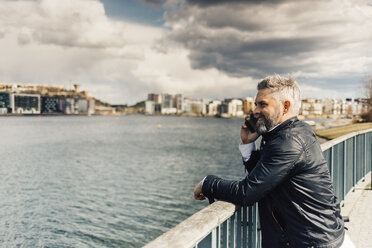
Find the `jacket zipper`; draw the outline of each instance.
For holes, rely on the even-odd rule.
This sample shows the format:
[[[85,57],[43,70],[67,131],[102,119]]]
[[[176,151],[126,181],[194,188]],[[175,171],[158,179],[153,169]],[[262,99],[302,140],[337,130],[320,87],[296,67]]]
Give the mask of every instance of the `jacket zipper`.
[[[284,232],[284,230],[282,226],[280,224],[275,216],[274,211],[272,211],[272,215],[275,221],[278,225],[281,231]]]

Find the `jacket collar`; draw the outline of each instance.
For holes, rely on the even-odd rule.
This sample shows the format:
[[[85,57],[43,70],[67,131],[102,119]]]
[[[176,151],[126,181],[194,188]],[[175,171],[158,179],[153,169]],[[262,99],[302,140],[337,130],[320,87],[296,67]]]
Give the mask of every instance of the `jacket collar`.
[[[297,116],[294,116],[283,122],[277,126],[272,130],[266,133],[262,134],[263,139],[266,141],[272,137],[281,130],[282,130],[288,127],[298,120]]]

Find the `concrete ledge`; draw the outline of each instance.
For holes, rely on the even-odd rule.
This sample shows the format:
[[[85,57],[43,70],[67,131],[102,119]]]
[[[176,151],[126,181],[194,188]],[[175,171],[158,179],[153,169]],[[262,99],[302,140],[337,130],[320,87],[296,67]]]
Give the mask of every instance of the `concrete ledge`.
[[[341,215],[350,217],[350,222],[346,222],[345,225],[348,229],[346,232],[350,237],[356,247],[371,247],[372,241],[372,230],[371,226],[372,220],[372,213],[371,209],[372,201],[372,191],[370,185],[368,185],[371,181],[371,172],[365,176],[365,181],[361,180],[355,187],[353,192],[350,192],[347,196],[345,200],[344,205],[341,209]]]
[[[371,190],[371,188],[370,187],[366,188],[371,182],[371,172],[370,172],[365,175],[364,180],[362,180],[355,185],[352,191],[345,196],[345,199],[344,204],[341,209],[341,214],[344,216],[350,216],[350,215],[355,207],[357,206],[360,199],[362,197],[366,190]]]
[[[221,201],[217,201],[198,212],[193,215],[170,230],[146,245],[145,248],[188,248],[194,246],[197,242],[201,240],[207,235],[215,228],[222,223],[232,215],[239,208],[233,204]]]
[[[350,133],[340,137],[336,138],[325,143],[321,144],[322,151],[324,151],[331,147],[348,139],[357,135],[367,133],[372,131],[372,129],[366,129],[368,130],[363,130],[355,132]]]

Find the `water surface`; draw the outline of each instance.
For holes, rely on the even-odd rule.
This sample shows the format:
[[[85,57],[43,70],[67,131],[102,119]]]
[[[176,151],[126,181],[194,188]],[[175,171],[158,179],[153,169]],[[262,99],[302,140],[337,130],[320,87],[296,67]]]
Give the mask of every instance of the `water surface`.
[[[206,206],[208,202],[195,202],[192,194],[195,184],[208,174],[214,174],[230,179],[238,179],[245,175],[238,147],[241,119],[226,119],[158,116],[84,117],[65,116],[51,117],[31,117],[0,117],[0,124],[0,242],[3,247],[140,247]]]

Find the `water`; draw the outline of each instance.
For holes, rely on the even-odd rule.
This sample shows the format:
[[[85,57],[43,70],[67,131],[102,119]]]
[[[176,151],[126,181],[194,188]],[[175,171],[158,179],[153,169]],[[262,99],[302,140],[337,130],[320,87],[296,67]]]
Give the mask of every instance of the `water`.
[[[0,118],[0,243],[3,247],[140,247],[147,243],[204,207],[208,205],[207,201],[197,203],[193,198],[193,188],[205,175],[212,174],[219,175],[229,179],[239,179],[245,174],[237,146],[242,119],[226,119],[154,116],[90,117],[6,117]]]

